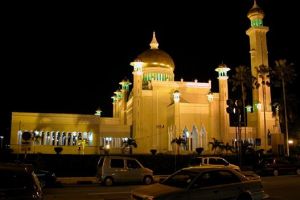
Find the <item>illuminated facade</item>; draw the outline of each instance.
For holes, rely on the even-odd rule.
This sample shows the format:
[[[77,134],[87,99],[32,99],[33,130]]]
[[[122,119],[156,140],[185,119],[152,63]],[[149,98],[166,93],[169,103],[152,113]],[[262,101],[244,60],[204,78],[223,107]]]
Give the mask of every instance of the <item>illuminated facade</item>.
[[[232,145],[237,139],[236,127],[230,127],[229,116],[226,111],[228,95],[228,74],[229,68],[224,64],[217,65],[215,70],[218,75],[219,93],[211,93],[211,81],[205,82],[187,82],[183,80],[174,81],[174,73],[175,65],[171,57],[164,51],[159,48],[159,44],[154,33],[149,49],[140,54],[131,64],[133,68],[133,83],[126,80],[120,81],[121,89],[116,91],[113,97],[113,118],[105,118],[94,115],[40,114],[42,113],[13,113],[12,117],[11,142],[12,147],[16,152],[24,150],[21,134],[27,131],[33,135],[29,147],[31,152],[54,153],[53,146],[64,146],[63,153],[77,153],[96,154],[101,152],[101,148],[110,150],[110,153],[122,153],[122,143],[131,137],[136,140],[138,147],[133,149],[133,153],[149,153],[152,148],[161,153],[173,153],[178,152],[178,145],[171,142],[176,138],[182,138],[187,141],[187,146],[180,146],[180,153],[194,153],[197,147],[203,147],[206,154],[211,150],[208,144],[213,138]],[[280,133],[279,126],[272,114],[270,105],[271,101],[271,92],[269,87],[261,87],[253,90],[253,101],[255,105],[260,105],[259,109],[253,109],[253,113],[248,113],[249,124],[241,138],[254,144],[258,137],[261,142],[260,148],[267,149],[272,147],[267,142],[267,130],[273,133]],[[261,83],[262,79],[257,72],[256,67],[260,65],[268,66],[266,34],[269,29],[263,23],[264,12],[255,3],[248,13],[248,17],[251,22],[251,26],[246,32],[250,39],[251,68],[252,74]]]

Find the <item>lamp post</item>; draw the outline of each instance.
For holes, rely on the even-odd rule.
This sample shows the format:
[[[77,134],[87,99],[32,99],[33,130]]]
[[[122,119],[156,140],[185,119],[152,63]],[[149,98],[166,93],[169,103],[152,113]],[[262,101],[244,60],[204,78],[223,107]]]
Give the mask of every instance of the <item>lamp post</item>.
[[[100,107],[96,110],[95,115],[98,116],[99,116],[99,129],[98,127],[99,135],[100,139],[98,139],[99,143],[99,149],[101,154],[101,150],[102,146],[101,148],[101,142],[103,139],[102,138],[100,129],[101,123],[100,124],[101,120],[100,122],[101,118],[102,110],[100,108]]]
[[[0,149],[3,149],[3,142],[4,136],[0,136]]]
[[[241,101],[240,100],[236,100],[234,101],[230,99],[228,99],[227,102],[226,101],[228,108],[227,106],[226,110],[228,114],[233,116],[234,122],[236,126],[236,130],[237,148],[237,155],[240,167],[242,166],[242,150],[241,133],[241,116],[243,107],[241,106],[243,105]]]

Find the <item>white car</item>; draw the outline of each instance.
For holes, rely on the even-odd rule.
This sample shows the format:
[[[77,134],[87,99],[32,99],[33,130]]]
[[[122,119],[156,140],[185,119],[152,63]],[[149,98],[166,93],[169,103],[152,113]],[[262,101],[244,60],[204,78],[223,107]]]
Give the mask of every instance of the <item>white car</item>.
[[[185,200],[208,199],[226,199],[249,200],[259,200],[269,197],[264,192],[262,184],[260,179],[249,179],[241,173],[235,170],[228,168],[191,167],[187,168],[184,168],[176,172],[160,183],[153,184],[135,189],[136,190],[131,191],[131,200]]]
[[[241,171],[240,167],[236,165],[232,164],[225,159],[221,157],[215,156],[201,156],[192,159],[190,165],[193,166],[202,166],[217,167],[221,167],[230,168],[234,169],[238,171]]]

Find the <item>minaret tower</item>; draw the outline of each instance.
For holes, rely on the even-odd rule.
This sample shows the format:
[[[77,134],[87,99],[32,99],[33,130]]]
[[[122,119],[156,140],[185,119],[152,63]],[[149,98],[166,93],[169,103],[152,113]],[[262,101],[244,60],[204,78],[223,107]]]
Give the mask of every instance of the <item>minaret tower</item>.
[[[129,90],[129,86],[131,85],[130,81],[126,78],[127,79],[124,79],[119,83],[121,86],[122,99],[121,100],[121,109],[120,113],[121,123],[122,121],[125,125],[126,123],[126,114],[125,116],[126,108],[126,104],[128,97]]]
[[[138,60],[134,60],[136,61],[129,63],[134,67],[133,74],[133,110],[132,123],[133,127],[132,132],[132,137],[135,137],[133,138],[138,139],[140,134],[141,134],[141,107],[142,93],[143,73],[143,67],[144,63]]]
[[[214,70],[218,72],[219,88],[219,101],[220,121],[220,136],[221,138],[225,138],[225,142],[229,142],[228,133],[230,124],[228,112],[227,114],[226,109],[227,105],[226,102],[228,98],[228,79],[227,72],[231,69],[226,66],[226,65],[222,63]]]
[[[260,66],[264,66],[264,71],[269,69],[268,56],[267,44],[266,35],[269,29],[267,26],[263,26],[263,22],[264,14],[263,10],[257,5],[256,0],[254,0],[253,7],[249,11],[247,15],[251,23],[251,27],[245,32],[249,36],[250,42],[251,68],[252,75],[256,78],[259,85],[258,89],[253,89],[253,103],[254,117],[250,118],[249,125],[257,127],[257,132],[256,137],[261,139],[262,147],[267,151],[267,133],[268,129],[272,131],[274,120],[272,119],[271,100],[271,94],[270,87],[265,83],[270,83],[270,79],[267,70],[263,81],[262,73],[258,73],[258,69],[260,69]]]

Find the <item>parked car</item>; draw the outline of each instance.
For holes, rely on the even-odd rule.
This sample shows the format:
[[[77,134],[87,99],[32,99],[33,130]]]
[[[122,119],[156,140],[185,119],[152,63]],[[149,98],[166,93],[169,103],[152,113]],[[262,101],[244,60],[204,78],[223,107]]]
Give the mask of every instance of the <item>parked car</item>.
[[[56,181],[57,179],[55,173],[47,170],[41,169],[37,167],[32,164],[26,163],[24,163],[20,161],[16,160],[15,163],[19,165],[23,165],[27,167],[29,169],[33,171],[38,178],[42,188],[47,187],[55,186],[56,185]]]
[[[97,169],[97,174],[96,176],[100,182],[107,186],[111,186],[115,183],[125,183],[142,182],[147,185],[153,183],[153,171],[150,169],[144,167],[137,159],[128,157],[116,156],[104,156],[99,158]]]
[[[263,175],[272,175],[276,176],[286,174],[295,174],[300,175],[300,165],[299,161],[295,160],[290,160],[287,158],[283,157],[279,157],[273,158],[275,157],[269,157],[271,158],[266,158],[262,159],[256,167],[256,173]]]
[[[0,163],[0,199],[11,200],[9,199],[18,200],[39,200],[43,199],[43,195],[39,180],[32,169],[27,165],[12,163]]]
[[[203,166],[216,167],[223,166],[221,167],[231,168],[236,170],[241,171],[240,167],[236,165],[230,163],[225,159],[221,157],[213,156],[198,156],[200,157],[193,158],[190,163],[190,166]]]
[[[54,172],[49,171],[35,168],[34,171],[40,182],[42,188],[48,187],[52,187],[56,185],[57,178]]]
[[[180,200],[205,199],[227,199],[250,200],[259,200],[268,197],[264,192],[262,184],[260,179],[249,179],[238,171],[230,168],[223,168],[219,167],[217,168],[207,167],[203,168],[198,166],[199,167],[190,167],[179,170],[160,183],[157,183],[135,189],[131,191],[131,200]]]

